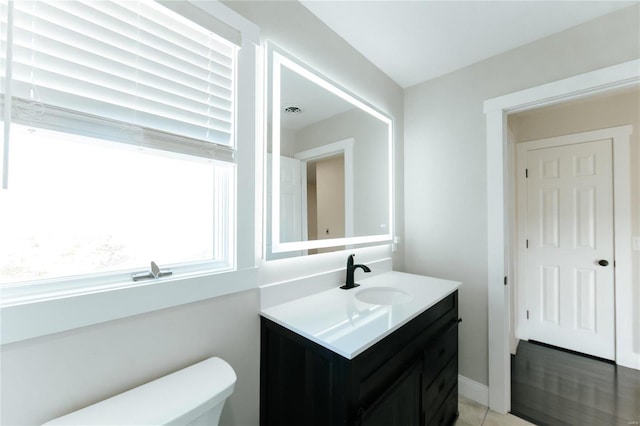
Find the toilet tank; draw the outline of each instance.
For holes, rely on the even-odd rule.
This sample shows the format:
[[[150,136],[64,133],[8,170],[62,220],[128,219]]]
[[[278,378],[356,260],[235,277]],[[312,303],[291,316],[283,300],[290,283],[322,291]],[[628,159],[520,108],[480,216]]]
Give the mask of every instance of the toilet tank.
[[[203,425],[217,425],[226,398],[232,394],[236,380],[235,372],[229,364],[220,358],[213,357],[168,375],[82,409],[48,422],[44,425]]]

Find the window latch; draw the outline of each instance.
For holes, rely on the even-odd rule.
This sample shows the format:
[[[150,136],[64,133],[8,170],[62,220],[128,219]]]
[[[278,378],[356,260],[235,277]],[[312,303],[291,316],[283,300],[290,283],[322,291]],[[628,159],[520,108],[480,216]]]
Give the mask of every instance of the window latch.
[[[137,281],[145,279],[157,279],[163,277],[172,275],[172,271],[166,270],[161,270],[154,261],[151,261],[150,271],[133,273],[131,277],[133,281]]]

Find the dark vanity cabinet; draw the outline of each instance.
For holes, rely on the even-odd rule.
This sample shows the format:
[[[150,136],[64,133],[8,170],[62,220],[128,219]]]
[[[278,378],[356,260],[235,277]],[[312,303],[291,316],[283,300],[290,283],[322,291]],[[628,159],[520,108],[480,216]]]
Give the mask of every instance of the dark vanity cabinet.
[[[352,359],[348,359],[265,318],[261,317],[261,367],[260,422],[262,426],[351,425],[374,426],[451,425],[457,417],[458,379],[458,292],[456,291]]]

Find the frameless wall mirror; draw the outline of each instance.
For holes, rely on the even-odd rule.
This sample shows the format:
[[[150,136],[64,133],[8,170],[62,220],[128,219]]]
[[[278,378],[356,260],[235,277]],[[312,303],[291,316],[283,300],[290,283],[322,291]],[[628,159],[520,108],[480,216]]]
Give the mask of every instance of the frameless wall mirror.
[[[393,233],[392,199],[392,119],[385,115],[273,45],[267,47],[268,104],[267,115],[266,172],[267,199],[266,218],[266,259],[270,260],[343,249],[357,245],[391,242]]]

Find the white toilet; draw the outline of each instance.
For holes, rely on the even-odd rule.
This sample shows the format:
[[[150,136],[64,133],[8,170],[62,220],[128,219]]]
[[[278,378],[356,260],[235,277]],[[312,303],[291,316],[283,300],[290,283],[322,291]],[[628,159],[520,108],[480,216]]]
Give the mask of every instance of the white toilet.
[[[221,412],[226,399],[232,394],[236,380],[236,375],[230,364],[219,358],[213,357],[103,401],[45,423],[45,425],[176,425],[218,425]]]

